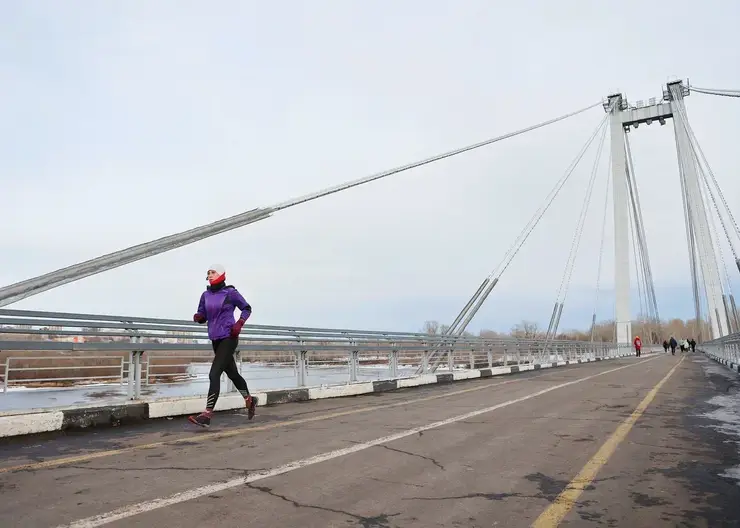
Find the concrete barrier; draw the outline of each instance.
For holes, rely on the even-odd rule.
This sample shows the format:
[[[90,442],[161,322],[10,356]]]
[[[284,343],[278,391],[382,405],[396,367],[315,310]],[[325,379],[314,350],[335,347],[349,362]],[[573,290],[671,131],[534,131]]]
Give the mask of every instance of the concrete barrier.
[[[139,421],[194,414],[203,410],[205,399],[202,395],[194,397],[164,398],[149,401],[139,400],[117,404],[78,406],[62,408],[0,412],[0,438],[74,429],[84,429],[93,427],[116,426]],[[456,371],[452,373],[428,374],[408,378],[316,387],[278,390],[254,393],[260,406],[360,395],[435,384],[445,384],[468,380],[515,374],[527,371],[593,362],[603,360],[598,358],[551,363],[503,366],[491,368]],[[226,411],[244,408],[244,399],[237,393],[221,394],[214,411]],[[625,354],[618,358],[634,356]],[[646,353],[642,357],[654,354]]]
[[[723,365],[726,366],[735,372],[740,373],[740,364],[732,362],[726,359],[720,357],[708,352],[704,352],[700,350],[699,351],[704,353],[706,356]]]

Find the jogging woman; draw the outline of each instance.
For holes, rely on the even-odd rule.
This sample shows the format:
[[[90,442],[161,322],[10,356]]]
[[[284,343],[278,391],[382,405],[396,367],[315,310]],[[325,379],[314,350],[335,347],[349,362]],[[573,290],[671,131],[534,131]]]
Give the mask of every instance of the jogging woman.
[[[201,296],[197,312],[193,316],[194,321],[201,324],[208,322],[208,334],[215,355],[209,374],[210,383],[205,411],[199,415],[187,417],[191,423],[204,427],[209,427],[213,412],[220,393],[220,377],[224,371],[244,398],[250,421],[254,417],[257,399],[250,394],[245,380],[238,371],[234,357],[242,327],[251,314],[252,308],[234,286],[226,285],[225,268],[220,265],[212,265],[207,271],[207,279],[210,284]],[[240,318],[234,321],[234,312],[236,308],[241,310]]]

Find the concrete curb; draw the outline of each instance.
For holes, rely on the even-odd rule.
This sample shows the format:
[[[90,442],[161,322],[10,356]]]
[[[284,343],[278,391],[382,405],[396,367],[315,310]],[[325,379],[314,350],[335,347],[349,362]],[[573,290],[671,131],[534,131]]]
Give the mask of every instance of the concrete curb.
[[[731,370],[737,373],[740,373],[740,364],[731,362],[725,359],[710,353],[704,352],[706,356],[723,365],[728,367]]]
[[[140,421],[193,414],[202,411],[205,397],[201,396],[132,401],[114,405],[80,406],[45,410],[39,409],[7,412],[0,415],[0,438],[93,427],[115,426]],[[263,406],[392,391],[399,389],[435,384],[445,384],[467,380],[514,374],[528,371],[605,360],[602,358],[549,363],[505,366],[457,371],[452,373],[430,374],[407,378],[362,382],[350,384],[280,390],[253,393],[258,399],[258,405]],[[215,410],[224,411],[244,408],[244,399],[237,393],[227,393],[219,398]],[[618,359],[635,355],[625,354],[611,359]],[[647,352],[643,357],[653,355]]]

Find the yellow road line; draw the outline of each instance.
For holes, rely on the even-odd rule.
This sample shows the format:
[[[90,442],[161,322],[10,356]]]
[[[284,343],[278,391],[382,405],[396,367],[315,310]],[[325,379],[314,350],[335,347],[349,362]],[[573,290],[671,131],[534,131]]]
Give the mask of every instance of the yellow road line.
[[[558,526],[575,504],[582,493],[593,481],[600,470],[608,461],[619,445],[626,437],[636,422],[643,414],[655,397],[660,389],[672,375],[687,356],[683,356],[680,360],[650,391],[634,410],[630,416],[626,418],[606,441],[597,452],[584,466],[576,476],[556,498],[553,502],[532,524],[532,528],[553,528]]]
[[[8,473],[16,471],[35,470],[82,462],[96,459],[166,446],[170,446],[185,443],[201,443],[209,440],[226,438],[240,435],[244,433],[259,432],[290,426],[326,420],[351,415],[415,404],[483,390],[503,385],[534,379],[538,379],[555,372],[546,372],[538,376],[508,380],[416,399],[406,400],[397,403],[376,405],[304,418],[291,420],[259,426],[250,426],[237,428],[222,432],[200,434],[177,439],[155,442],[116,449],[100,451],[74,456],[57,458],[45,461],[0,468],[0,474]],[[658,358],[654,357],[635,363],[619,368],[629,368]]]

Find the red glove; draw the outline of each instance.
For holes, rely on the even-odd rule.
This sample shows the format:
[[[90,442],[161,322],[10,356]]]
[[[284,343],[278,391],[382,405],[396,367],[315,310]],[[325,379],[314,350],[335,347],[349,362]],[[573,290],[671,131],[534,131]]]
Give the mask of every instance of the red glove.
[[[240,318],[240,319],[236,321],[234,325],[232,326],[230,334],[232,338],[234,338],[238,337],[244,324],[245,324],[245,320]]]
[[[201,324],[205,322],[206,320],[205,316],[199,313],[195,313],[193,317],[193,321],[194,321]]]

